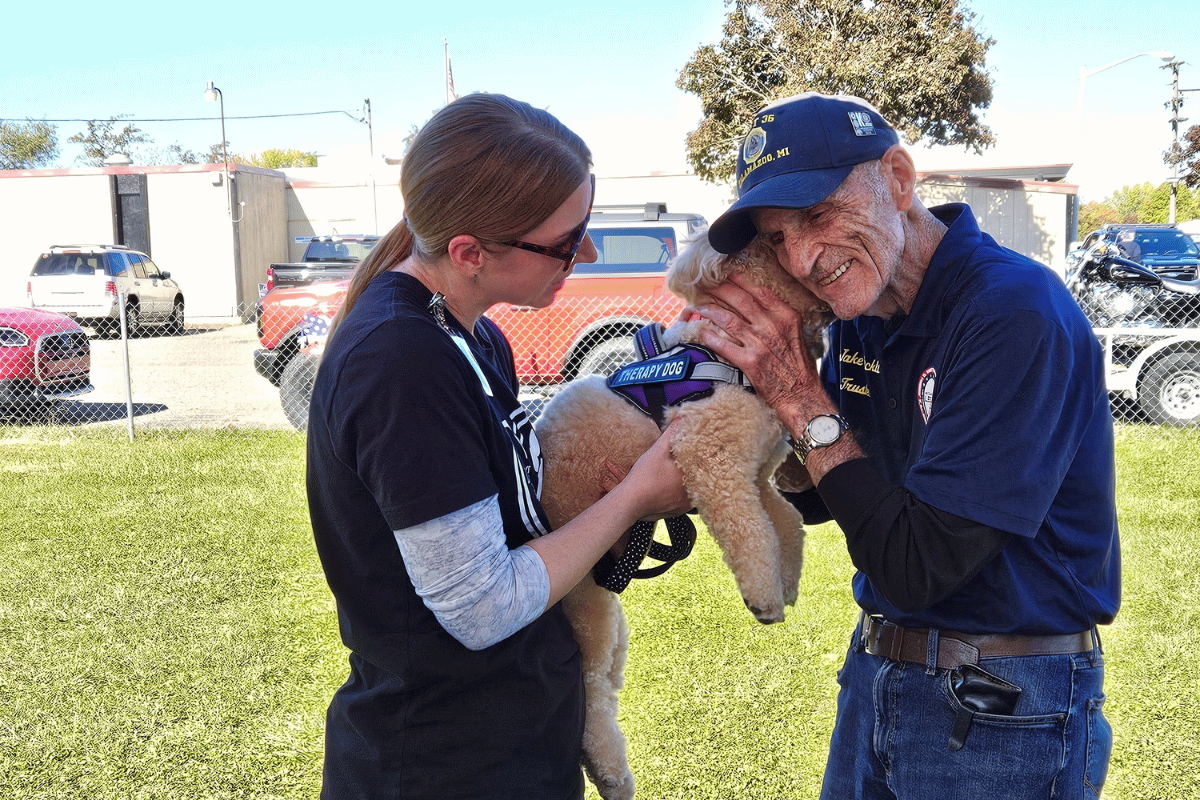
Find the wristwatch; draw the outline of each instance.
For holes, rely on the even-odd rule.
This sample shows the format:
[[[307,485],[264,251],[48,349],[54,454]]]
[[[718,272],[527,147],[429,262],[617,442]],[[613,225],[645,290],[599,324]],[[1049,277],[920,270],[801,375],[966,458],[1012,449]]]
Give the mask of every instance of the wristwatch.
[[[822,414],[813,417],[798,438],[792,439],[792,448],[800,463],[804,465],[808,456],[814,449],[827,447],[838,441],[844,431],[849,430],[849,425],[841,415]]]

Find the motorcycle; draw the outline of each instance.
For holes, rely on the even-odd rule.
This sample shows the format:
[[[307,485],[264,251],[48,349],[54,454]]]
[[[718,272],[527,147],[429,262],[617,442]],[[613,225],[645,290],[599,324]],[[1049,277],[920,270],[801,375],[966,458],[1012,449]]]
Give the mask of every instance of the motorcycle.
[[[1109,366],[1108,387],[1111,395],[1134,402],[1151,421],[1181,426],[1200,424],[1200,279],[1186,281],[1164,276],[1141,264],[1123,257],[1116,243],[1102,241],[1083,252],[1069,255],[1066,284],[1106,347]]]
[[[1139,263],[1122,257],[1118,245],[1102,240],[1080,255],[1068,256],[1069,268],[1066,280],[1067,286],[1094,327],[1148,329],[1177,328],[1200,328],[1200,280],[1185,281],[1161,275]]]

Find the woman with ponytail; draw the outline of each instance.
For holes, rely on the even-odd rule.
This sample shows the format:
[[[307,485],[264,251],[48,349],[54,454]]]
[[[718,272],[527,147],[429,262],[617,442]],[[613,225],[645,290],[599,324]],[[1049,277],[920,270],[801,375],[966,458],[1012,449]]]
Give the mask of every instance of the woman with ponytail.
[[[541,459],[531,423],[520,403],[511,348],[484,312],[498,302],[541,308],[550,304],[577,261],[595,261],[595,249],[586,233],[594,190],[590,152],[581,140],[547,112],[500,95],[472,94],[443,107],[419,132],[403,162],[401,184],[406,214],[356,270],[318,372],[310,410],[307,475],[309,505],[316,546],[337,606],[342,640],[350,651],[350,676],[333,697],[327,716],[322,798],[503,799],[576,800],[584,795],[580,765],[584,705],[579,651],[559,601],[637,519],[683,512],[690,507],[664,437],[595,506],[559,530],[550,531],[539,501]]]

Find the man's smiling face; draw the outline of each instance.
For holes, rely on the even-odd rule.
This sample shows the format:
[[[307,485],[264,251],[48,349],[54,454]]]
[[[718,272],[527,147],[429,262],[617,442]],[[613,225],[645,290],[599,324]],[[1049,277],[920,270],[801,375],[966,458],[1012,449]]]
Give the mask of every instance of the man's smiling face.
[[[905,240],[902,211],[894,201],[880,170],[881,162],[873,161],[859,165],[831,195],[819,204],[806,209],[758,208],[751,212],[759,237],[773,248],[785,269],[819,298],[828,304],[839,318],[850,319],[864,314],[889,317],[901,308],[895,281],[901,266]]]

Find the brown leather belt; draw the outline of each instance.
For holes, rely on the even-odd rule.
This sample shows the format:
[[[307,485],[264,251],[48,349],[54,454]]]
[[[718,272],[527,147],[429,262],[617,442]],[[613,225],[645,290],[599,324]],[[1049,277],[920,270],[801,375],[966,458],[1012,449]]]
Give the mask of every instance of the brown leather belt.
[[[1091,630],[1072,634],[1040,636],[1008,635],[975,635],[949,631],[936,631],[936,669],[951,669],[967,664],[977,664],[980,659],[993,658],[1072,654],[1090,652],[1097,644]],[[931,633],[929,629],[904,628],[876,617],[865,617],[862,626],[866,651],[877,656],[925,665],[930,662]]]

